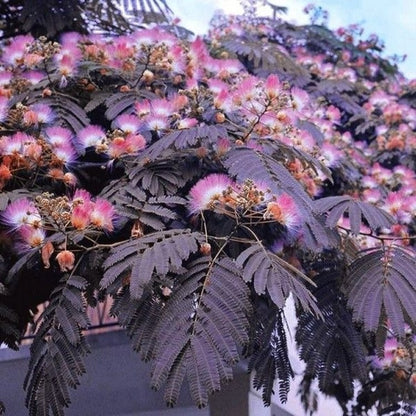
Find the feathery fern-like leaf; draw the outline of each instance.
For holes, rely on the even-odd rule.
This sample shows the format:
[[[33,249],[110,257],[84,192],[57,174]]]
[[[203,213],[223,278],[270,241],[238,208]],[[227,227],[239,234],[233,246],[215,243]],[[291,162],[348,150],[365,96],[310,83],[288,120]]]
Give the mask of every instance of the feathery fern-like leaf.
[[[284,79],[290,79],[298,85],[305,85],[311,77],[306,69],[299,65],[286,53],[276,44],[271,42],[264,43],[259,39],[242,36],[229,36],[221,42],[225,48],[230,51],[235,53],[240,60],[251,70],[254,68],[258,71],[269,73],[276,73]]]
[[[176,150],[194,147],[199,143],[209,144],[210,143],[216,143],[219,138],[227,136],[227,130],[222,125],[206,125],[202,124],[197,126],[186,129],[175,130],[163,136],[157,141],[146,149],[144,153],[146,156],[153,160],[159,157],[166,149],[171,148]]]
[[[266,405],[270,405],[274,385],[277,377],[279,385],[279,398],[282,403],[286,402],[290,386],[290,381],[294,376],[288,354],[286,335],[283,322],[283,311],[273,306],[266,311],[262,311],[260,307],[257,314],[255,323],[253,352],[250,358],[249,367],[249,371],[255,371],[253,386],[257,389],[262,389],[262,395],[263,401]]]
[[[27,392],[26,405],[29,409],[29,414],[35,416],[42,414],[48,415],[50,410],[55,415],[63,415],[63,408],[69,406],[70,398],[68,387],[75,388],[79,383],[79,378],[85,371],[82,358],[88,351],[88,347],[81,331],[87,327],[86,307],[82,293],[87,284],[86,280],[78,276],[64,276],[51,295],[50,301],[41,317],[31,349],[31,355],[28,372],[25,379],[24,386]]]
[[[319,309],[317,308],[314,297],[305,285],[306,282],[312,283],[304,274],[258,243],[252,245],[241,253],[236,260],[237,264],[242,268],[243,277],[246,282],[252,281],[254,289],[258,295],[267,293],[278,308],[283,308],[285,304],[287,297],[292,293],[296,302],[300,304],[304,309],[320,315]]]
[[[165,396],[170,406],[176,403],[182,382],[186,376],[189,383],[191,395],[198,406],[203,407],[207,405],[209,394],[220,389],[222,383],[232,379],[232,365],[239,359],[238,346],[248,343],[248,317],[251,313],[251,306],[248,300],[248,291],[234,262],[226,257],[219,260],[202,257],[188,265],[188,271],[181,279],[181,283],[167,302],[161,313],[154,335],[157,339],[154,362],[152,370],[152,386],[158,390],[165,382],[167,387]]]
[[[364,356],[364,349],[358,332],[353,324],[351,315],[347,308],[346,301],[339,290],[340,277],[343,273],[341,266],[336,259],[330,258],[327,263],[327,267],[323,268],[314,278],[316,286],[312,292],[316,297],[323,318],[321,319],[307,312],[301,314],[297,329],[296,340],[300,350],[300,356],[306,364],[305,377],[318,378],[320,389],[328,394],[344,394],[348,397],[352,397],[354,389],[353,380],[358,379],[362,382],[366,380],[366,372]],[[333,386],[338,386],[336,390]]]
[[[189,256],[198,250],[198,242],[202,240],[203,236],[198,233],[180,229],[172,229],[174,230],[163,231],[152,233],[137,239],[133,239],[120,245],[112,250],[103,265],[105,271],[100,285],[102,289],[109,288],[110,292],[121,286],[119,279],[130,274],[130,291],[133,298],[139,299],[143,292],[144,288],[150,281],[154,272],[161,276],[165,276],[169,271],[176,271]]]
[[[133,186],[137,186],[145,190],[149,191],[152,196],[175,195],[178,189],[185,184],[187,179],[186,173],[186,167],[180,162],[173,164],[171,159],[167,159],[165,160],[160,160],[143,165],[139,164],[128,171],[130,182]]]
[[[367,251],[350,264],[350,270],[344,286],[345,291],[348,297],[348,305],[352,308],[354,319],[363,323],[366,330],[373,331],[386,323],[382,321],[385,310],[393,332],[400,336],[404,336],[405,324],[411,318],[410,324],[416,320],[416,279],[414,271],[416,266],[416,260],[413,255],[401,247],[391,246]]]
[[[18,314],[6,305],[0,302],[0,344],[4,343],[10,348],[17,350],[18,348],[17,343],[21,335],[21,332],[18,327],[19,319]],[[3,297],[1,295],[0,299]]]
[[[373,232],[377,232],[382,228],[388,228],[394,224],[394,219],[385,211],[369,203],[356,200],[349,196],[346,195],[342,196],[335,196],[327,197],[314,201],[313,205],[314,209],[320,213],[328,213],[326,221],[327,226],[334,228],[341,217],[347,212],[349,216],[351,230],[353,234],[358,234],[360,230],[362,218],[364,218]]]

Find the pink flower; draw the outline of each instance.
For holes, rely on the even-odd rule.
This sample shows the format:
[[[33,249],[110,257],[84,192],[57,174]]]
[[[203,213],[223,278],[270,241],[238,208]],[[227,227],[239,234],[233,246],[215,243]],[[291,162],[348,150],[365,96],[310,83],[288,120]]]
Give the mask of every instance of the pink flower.
[[[339,123],[341,117],[341,113],[339,109],[336,107],[332,105],[331,105],[327,108],[326,113],[326,115],[328,119],[337,124],[338,123]]]
[[[229,139],[227,138],[220,138],[217,140],[216,147],[216,151],[218,156],[220,157],[224,155],[229,151],[231,147],[231,143]]]
[[[60,267],[61,272],[66,272],[71,271],[74,267],[75,260],[75,256],[74,253],[68,250],[63,250],[57,254],[56,259]]]
[[[150,103],[151,113],[153,116],[157,117],[161,117],[165,118],[169,117],[172,113],[174,109],[173,107],[173,103],[165,99],[157,99],[159,100],[154,100]]]
[[[180,120],[177,126],[178,129],[185,129],[193,127],[198,124],[198,120],[194,118],[185,118],[181,120]]]
[[[25,141],[30,141],[26,139],[32,138],[26,134],[21,132],[16,132],[13,136],[9,137],[5,136],[1,144],[1,153],[5,155],[10,155],[16,153],[20,153],[22,152],[23,144]]]
[[[151,130],[158,131],[163,130],[169,127],[169,121],[167,117],[157,116],[152,115],[147,118],[147,123],[146,123],[149,130]]]
[[[91,198],[91,196],[89,192],[83,189],[77,189],[74,194],[72,199],[72,203],[79,204],[79,203],[84,204],[90,204],[92,203]]]
[[[224,203],[224,194],[231,188],[235,186],[235,184],[226,174],[210,174],[196,183],[191,189],[189,194],[190,204],[190,212],[195,213],[200,211],[212,209],[216,202]]]
[[[144,149],[146,145],[146,141],[144,137],[142,135],[138,134],[128,134],[125,140],[126,142],[126,152],[130,154],[135,153],[139,151]]]
[[[115,127],[121,130],[126,133],[137,133],[141,125],[142,124],[140,120],[137,116],[128,114],[123,114],[119,116],[118,116],[115,121],[114,123]]]
[[[42,124],[46,124],[52,122],[54,118],[54,114],[51,108],[48,106],[44,104],[36,104],[32,106],[31,106],[29,110],[29,111],[33,111],[36,116],[37,122],[38,123]]]
[[[34,141],[33,142],[29,142],[24,144],[23,151],[23,156],[27,158],[35,161],[38,162],[41,160],[42,152],[42,146]]]
[[[145,101],[140,101],[135,103],[135,110],[137,114],[141,119],[149,115],[150,111],[150,101],[148,100],[143,100]]]
[[[309,97],[307,93],[305,91],[295,87],[291,90],[292,101],[292,105],[294,110],[300,113],[306,107],[309,102]]]
[[[158,43],[164,43],[168,46],[173,45],[175,41],[174,37],[168,33],[156,27],[153,28],[140,30],[133,34],[133,37],[135,41],[135,44],[139,47],[154,45]]]
[[[71,130],[68,129],[60,126],[52,126],[54,127],[49,127],[45,129],[46,138],[49,143],[54,146],[61,146],[71,144],[72,134]]]
[[[4,70],[4,71],[0,69],[0,86],[4,86],[9,84],[13,77],[12,73],[8,71]]]
[[[266,95],[269,99],[273,99],[277,97],[280,94],[281,90],[281,84],[279,79],[276,74],[272,74],[267,77],[267,78],[264,86]]]
[[[3,50],[2,58],[6,63],[14,65],[20,63],[23,59],[25,53],[30,43],[33,42],[33,37],[29,35],[23,35],[19,36],[15,36],[9,46],[6,46]]]
[[[259,97],[259,89],[258,87],[259,81],[256,77],[252,76],[248,76],[239,83],[238,87],[235,91],[233,95],[233,102],[237,105],[242,105],[246,108],[254,105],[253,101],[256,101]],[[261,111],[260,107],[258,110]]]
[[[9,204],[4,212],[3,211],[2,218],[3,222],[14,229],[17,229],[23,226],[33,226],[38,227],[41,223],[41,217],[38,211],[33,202],[26,198],[22,198],[14,201]]]
[[[210,58],[207,63],[206,68],[210,71],[216,74],[221,79],[225,79],[229,77],[234,74],[236,74],[243,70],[243,66],[238,60],[234,59],[216,59]]]
[[[397,349],[400,347],[396,338],[387,338],[384,347],[384,357],[381,363],[382,363],[383,366],[389,366],[393,363]]]
[[[78,139],[81,144],[84,148],[93,147],[100,145],[106,142],[106,134],[102,127],[95,125],[90,125],[78,131]]]
[[[31,70],[33,71],[28,71],[21,75],[26,80],[30,82],[30,84],[34,85],[38,83],[43,79],[45,78],[46,74],[45,72],[39,71]]]
[[[128,134],[125,138],[120,136],[115,138],[109,143],[108,152],[109,157],[112,159],[118,158],[124,154],[132,154],[136,153],[145,148],[146,144],[146,141],[142,135],[138,134]]]
[[[114,227],[113,226],[113,220],[115,216],[115,211],[113,205],[105,199],[97,198],[94,204],[93,210],[90,214],[90,218],[91,224],[100,229],[107,231],[113,231]]]
[[[108,150],[108,154],[111,159],[116,159],[123,155],[127,153],[127,143],[124,137],[119,136],[112,139],[113,140],[109,143]]]
[[[87,228],[90,223],[90,204],[84,204],[80,204],[75,206],[72,211],[71,216],[71,223],[74,228],[78,230],[83,230]]]
[[[339,161],[342,157],[343,156],[341,151],[336,148],[333,144],[326,142],[321,146],[320,154],[326,166],[331,167],[337,166],[339,162]]]
[[[79,53],[79,50],[76,48],[70,48],[66,51],[62,50],[59,54],[55,56],[56,63],[58,71],[62,76],[66,78],[75,75],[77,65],[77,61]]]
[[[45,239],[46,235],[45,231],[39,227],[34,227],[29,225],[25,225],[20,227],[18,231],[20,237],[23,242],[17,245],[22,249],[28,249],[41,246]]]
[[[276,196],[274,201],[268,203],[266,211],[264,215],[264,219],[271,219],[276,221],[287,227],[289,231],[295,231],[300,224],[300,218],[298,209],[292,197],[287,194],[283,194]]]
[[[74,149],[71,145],[67,144],[65,145],[57,146],[53,149],[54,155],[56,158],[64,164],[68,164],[72,162],[76,159],[76,153]]]

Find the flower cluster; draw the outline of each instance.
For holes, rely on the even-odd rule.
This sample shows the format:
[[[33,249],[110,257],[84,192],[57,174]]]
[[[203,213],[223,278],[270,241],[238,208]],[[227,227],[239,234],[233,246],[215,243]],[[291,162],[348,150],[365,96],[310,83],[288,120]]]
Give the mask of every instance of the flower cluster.
[[[10,203],[2,215],[2,220],[13,233],[17,236],[16,241],[17,248],[21,250],[25,250],[36,247],[40,247],[44,241],[46,236],[43,220],[38,209],[33,202],[26,198],[22,198]]]
[[[240,216],[244,220],[256,220],[259,222],[275,222],[280,224],[286,228],[290,233],[294,235],[300,224],[300,212],[295,202],[291,196],[285,193],[279,194],[273,194],[269,187],[264,183],[256,183],[251,180],[246,180],[243,184],[238,184],[226,175],[222,174],[211,174],[200,180],[190,189],[189,198],[190,213],[195,214],[208,210],[232,216]]]
[[[17,235],[17,246],[21,251],[36,247],[40,247],[44,242],[49,232],[58,231],[65,233],[75,230],[85,232],[92,230],[101,230],[105,232],[110,232],[114,230],[115,211],[113,205],[105,199],[92,197],[87,191],[77,189],[71,198],[44,193],[36,197],[34,202],[26,198],[18,199],[8,205],[2,216],[2,221],[12,233]]]

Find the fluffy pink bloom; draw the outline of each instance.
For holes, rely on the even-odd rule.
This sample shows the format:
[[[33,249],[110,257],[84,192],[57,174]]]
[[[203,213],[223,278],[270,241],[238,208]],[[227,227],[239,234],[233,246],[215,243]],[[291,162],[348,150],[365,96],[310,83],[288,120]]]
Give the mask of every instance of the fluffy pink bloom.
[[[130,154],[135,153],[139,151],[144,149],[146,145],[146,141],[144,137],[142,135],[138,134],[128,134],[125,140],[126,142],[126,152]]]
[[[56,146],[61,146],[71,144],[72,137],[72,133],[69,129],[59,126],[52,126],[54,127],[49,127],[45,129],[46,139],[51,145]]]
[[[156,27],[153,28],[140,30],[134,33],[133,36],[135,43],[138,47],[154,45],[158,43],[163,43],[169,46],[175,44],[175,38],[168,33]]]
[[[90,223],[90,205],[88,204],[84,204],[80,204],[75,206],[72,211],[71,216],[71,223],[74,228],[78,230],[83,230],[87,228]]]
[[[214,73],[218,78],[222,79],[226,79],[232,75],[238,73],[243,70],[243,66],[238,60],[234,59],[217,59],[209,58],[206,63],[205,68],[209,71]]]
[[[74,253],[68,250],[63,250],[57,254],[56,259],[60,267],[61,272],[66,272],[71,271],[74,267],[75,260],[75,256]]]
[[[45,78],[46,74],[46,73],[41,71],[35,70],[31,70],[33,71],[27,71],[23,74],[22,75],[23,78],[28,81],[33,85],[37,84],[38,83],[43,79]]]
[[[75,32],[67,32],[63,34],[62,34],[60,38],[60,42],[63,48],[74,47],[76,47],[78,43],[81,39],[81,35],[79,33]]]
[[[259,97],[259,87],[258,89],[259,80],[253,76],[249,76],[242,80],[239,84],[233,95],[233,102],[237,105],[243,105],[244,107],[248,107],[253,104],[253,101],[256,101]],[[261,111],[260,107],[258,110]]]
[[[230,112],[231,111],[233,107],[232,96],[228,90],[229,89],[223,89],[218,92],[218,93],[214,95],[214,104],[215,108],[220,109],[226,112]]]
[[[118,158],[124,154],[132,154],[136,153],[145,148],[146,142],[143,136],[139,134],[128,134],[125,138],[120,136],[115,138],[109,143],[108,152],[109,157],[112,159]]]
[[[74,193],[72,200],[73,203],[91,204],[92,203],[91,198],[91,194],[87,191],[83,189],[77,189]]]
[[[362,194],[365,201],[373,204],[377,204],[381,199],[381,191],[377,188],[372,188],[370,189],[365,189]]]
[[[398,342],[396,338],[387,338],[384,347],[384,357],[381,363],[384,366],[388,366],[392,364],[394,360],[396,353],[396,352],[399,347],[399,346]]]
[[[25,250],[23,249],[28,249],[41,246],[40,245],[44,242],[46,235],[45,231],[39,227],[34,227],[29,225],[25,225],[20,227],[18,231],[20,237],[23,243],[18,244],[19,248]]]
[[[4,71],[0,69],[0,86],[4,86],[9,84],[13,77],[12,73],[8,71],[4,70]]]
[[[340,120],[341,116],[341,114],[340,110],[336,107],[332,105],[331,105],[327,108],[326,113],[326,115],[328,119],[337,124]]]
[[[182,75],[185,71],[186,65],[186,58],[185,53],[183,49],[180,45],[175,44],[169,49],[167,57],[170,63],[170,67],[172,72],[175,73],[182,73]]]
[[[219,138],[217,141],[216,146],[216,150],[219,157],[220,155],[220,157],[224,155],[229,151],[231,147],[231,143],[229,139],[227,138]]]
[[[76,154],[75,150],[71,145],[67,144],[66,145],[56,146],[53,150],[55,157],[59,160],[64,164],[68,164],[72,162],[76,159]]]
[[[217,94],[225,90],[226,92],[229,88],[228,84],[223,81],[220,80],[215,78],[211,78],[207,80],[208,85],[210,89],[213,93]]]
[[[295,231],[300,224],[300,218],[298,209],[292,197],[287,194],[281,194],[275,198],[275,200],[268,203],[266,211],[264,215],[264,219],[272,219],[278,222],[287,227],[289,231]]]
[[[93,210],[90,214],[90,222],[96,227],[103,230],[108,231],[113,231],[113,220],[115,216],[115,211],[113,205],[105,199],[97,198],[94,204]]]
[[[119,116],[118,116],[115,121],[114,123],[115,127],[127,133],[137,133],[141,125],[142,124],[140,120],[137,116],[128,114],[123,114]]]
[[[59,72],[62,76],[66,78],[75,75],[78,60],[79,50],[75,48],[71,48],[67,51],[61,51],[61,53],[55,56],[56,65]]]
[[[185,129],[193,127],[198,124],[198,120],[194,118],[185,118],[181,120],[180,120],[177,126],[178,129]]]
[[[2,218],[3,222],[12,228],[17,229],[23,226],[33,226],[38,227],[41,223],[41,217],[38,211],[33,202],[26,198],[22,198],[16,200],[9,204],[4,212],[3,211]]]
[[[172,114],[173,110],[174,110],[172,102],[165,99],[156,99],[158,100],[154,100],[150,103],[151,113],[153,115],[156,117],[164,117],[162,118],[168,117]]]
[[[152,115],[147,118],[147,123],[146,121],[147,127],[151,130],[158,131],[163,130],[169,127],[169,121],[167,117],[157,116]]]
[[[29,35],[21,35],[15,37],[9,45],[5,47],[3,51],[2,58],[6,63],[14,65],[20,62],[23,58],[29,44],[33,41],[33,37]]]
[[[140,101],[135,103],[135,110],[139,118],[143,118],[150,114],[150,101],[148,100],[143,100],[145,101]]]
[[[54,114],[51,108],[44,104],[36,104],[28,108],[28,111],[24,115],[24,120],[25,124],[29,125],[42,124],[46,124],[52,122],[54,118]]]
[[[264,87],[266,95],[269,99],[273,99],[277,97],[279,94],[281,90],[281,84],[279,79],[277,75],[273,74],[271,74],[266,79]]]
[[[331,167],[333,167],[337,165],[339,161],[342,157],[343,156],[341,151],[336,148],[335,146],[330,143],[326,142],[321,147],[320,153],[326,166]]]
[[[121,137],[115,137],[109,144],[107,153],[111,159],[116,159],[123,155],[124,154],[128,153],[127,150],[127,144],[125,138],[120,136]]]
[[[223,202],[223,195],[230,187],[234,187],[235,183],[225,174],[210,174],[196,183],[191,189],[189,194],[190,206],[190,212],[195,213],[200,211],[212,209],[214,204],[217,202]]]
[[[102,127],[95,125],[90,125],[78,131],[78,139],[80,143],[84,148],[93,147],[103,144],[106,140],[106,134]]]
[[[291,90],[292,101],[292,105],[294,110],[300,113],[306,107],[309,102],[309,97],[307,93],[305,91],[295,87]]]
[[[42,154],[42,146],[36,142],[34,141],[32,142],[28,142],[24,144],[23,149],[23,156],[26,158],[39,162],[41,158]]]

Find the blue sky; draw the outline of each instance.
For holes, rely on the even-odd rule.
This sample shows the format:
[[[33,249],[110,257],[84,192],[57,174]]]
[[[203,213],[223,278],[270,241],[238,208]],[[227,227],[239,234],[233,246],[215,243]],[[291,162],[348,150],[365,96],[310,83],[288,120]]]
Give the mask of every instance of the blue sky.
[[[416,78],[416,0],[292,0],[269,0],[274,4],[288,7],[289,11],[285,18],[300,24],[309,22],[308,17],[302,11],[305,5],[312,2],[316,5],[320,6],[329,12],[329,27],[333,29],[355,23],[361,23],[365,30],[365,34],[376,33],[385,43],[385,56],[400,55],[407,55],[406,61],[398,66],[407,78]],[[181,17],[183,25],[198,34],[205,33],[211,18],[216,10],[222,10],[227,13],[236,14],[241,12],[240,0],[169,0],[169,4],[177,17]]]

